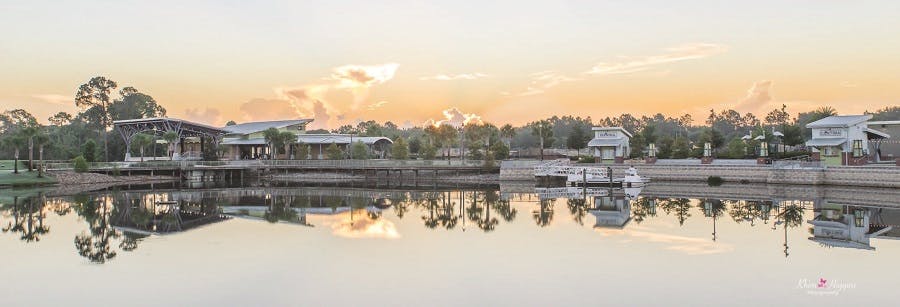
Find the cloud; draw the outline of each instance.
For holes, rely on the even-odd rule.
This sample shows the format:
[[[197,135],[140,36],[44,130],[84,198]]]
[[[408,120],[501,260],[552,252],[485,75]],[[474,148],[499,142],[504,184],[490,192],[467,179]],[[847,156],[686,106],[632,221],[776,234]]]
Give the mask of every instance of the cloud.
[[[396,239],[401,237],[396,225],[392,222],[384,218],[376,219],[369,218],[365,210],[357,210],[356,216],[355,220],[350,217],[350,213],[342,213],[339,221],[330,225],[333,234],[340,237],[356,239]]]
[[[329,126],[331,116],[328,113],[327,109],[321,101],[317,100],[313,103],[313,117],[314,121],[310,124],[310,128],[315,129],[327,129]]]
[[[370,87],[374,85],[383,83],[392,80],[400,64],[394,63],[368,66],[356,65],[346,65],[334,68],[330,79],[338,82],[334,85],[338,88],[351,88]]]
[[[47,103],[63,105],[75,105],[74,98],[71,96],[62,95],[54,94],[36,94],[30,96],[35,98]]]
[[[604,75],[623,74],[638,72],[647,70],[654,66],[664,64],[676,62],[703,58],[723,53],[727,51],[728,47],[724,45],[709,43],[692,43],[666,48],[664,54],[645,56],[625,56],[619,57],[617,61],[609,62],[601,62],[592,67],[586,74]]]
[[[764,80],[762,81],[755,82],[747,92],[747,96],[737,103],[734,109],[741,112],[747,112],[756,113],[760,111],[765,111],[773,109],[779,104],[775,99],[771,93],[773,82],[769,80]]]
[[[530,96],[544,93],[548,89],[552,88],[566,82],[572,82],[582,80],[579,78],[575,78],[566,76],[555,71],[544,71],[530,74],[531,80],[530,85],[523,91],[517,94],[519,96]],[[501,92],[501,95],[503,95],[508,92]]]
[[[425,125],[429,125],[438,126],[446,124],[455,127],[460,127],[470,123],[479,124],[483,123],[481,117],[478,115],[470,113],[464,113],[458,109],[454,107],[442,111],[444,118],[439,120],[428,119],[425,123]]]
[[[200,108],[189,108],[185,109],[184,114],[184,118],[188,120],[200,123],[207,123],[213,125],[219,124],[222,119],[221,113],[218,109],[212,108],[206,108],[201,110]]]
[[[381,100],[374,103],[368,105],[367,108],[369,111],[374,110],[384,106],[384,105],[388,104],[388,101]]]
[[[489,77],[489,75],[478,72],[474,73],[454,74],[440,74],[432,76],[427,76],[421,77],[418,79],[423,80],[449,81],[454,80],[474,80]]]
[[[329,129],[332,118],[341,121],[347,118],[353,118],[355,113],[374,110],[385,105],[387,101],[379,101],[367,104],[370,87],[384,83],[394,78],[399,65],[394,63],[376,65],[346,65],[333,68],[330,76],[317,83],[313,83],[300,86],[286,87],[277,87],[273,89],[278,100],[290,106],[291,111],[286,110],[280,105],[277,111],[292,114],[296,117],[312,117],[316,121],[309,127]],[[349,92],[352,97],[352,101],[329,99],[334,97],[333,93],[341,92]],[[257,117],[269,117],[274,116],[270,111],[265,114]],[[246,109],[245,113],[252,112],[254,109]]]
[[[253,99],[241,105],[240,108],[244,116],[243,120],[250,121],[278,120],[293,119],[300,117],[307,117],[307,114],[299,113],[290,101],[282,99],[266,99],[256,98],[258,99]]]

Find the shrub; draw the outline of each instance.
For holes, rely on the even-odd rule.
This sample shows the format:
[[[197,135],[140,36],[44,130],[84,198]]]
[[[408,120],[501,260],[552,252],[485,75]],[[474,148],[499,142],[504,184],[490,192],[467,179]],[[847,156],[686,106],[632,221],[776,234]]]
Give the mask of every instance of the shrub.
[[[484,158],[483,167],[486,170],[493,170],[496,166],[495,160],[493,152],[489,151],[488,151]]]
[[[81,157],[87,161],[85,162],[95,162],[96,160],[97,148],[97,144],[94,140],[90,139],[83,144],[82,150]]]
[[[707,182],[709,186],[720,186],[724,181],[721,177],[717,176],[710,176],[707,178]]]
[[[76,172],[80,173],[87,172],[89,168],[87,160],[82,156],[79,156],[73,159],[73,167],[75,171]]]
[[[595,161],[594,157],[586,155],[582,155],[577,158],[577,163],[594,163]]]
[[[428,143],[427,143],[421,147],[421,157],[425,160],[434,160],[436,156],[437,152],[437,148]]]

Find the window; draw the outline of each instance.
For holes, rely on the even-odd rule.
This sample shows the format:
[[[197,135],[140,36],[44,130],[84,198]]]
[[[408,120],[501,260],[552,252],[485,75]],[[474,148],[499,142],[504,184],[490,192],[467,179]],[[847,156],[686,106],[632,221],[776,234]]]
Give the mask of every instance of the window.
[[[854,157],[861,157],[863,154],[862,144],[862,140],[854,140],[853,143],[852,152]]]

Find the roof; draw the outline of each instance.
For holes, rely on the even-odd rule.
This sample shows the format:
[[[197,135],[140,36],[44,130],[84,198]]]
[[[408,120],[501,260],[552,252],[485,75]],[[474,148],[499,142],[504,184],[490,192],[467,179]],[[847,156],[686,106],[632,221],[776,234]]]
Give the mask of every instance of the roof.
[[[224,134],[227,132],[222,129],[203,124],[193,122],[175,118],[159,117],[147,118],[123,120],[118,120],[113,122],[115,128],[128,133],[134,133],[153,130],[158,131],[177,131],[183,136],[198,136],[207,135],[211,136]]]
[[[298,143],[309,144],[348,144],[351,142],[351,135],[343,134],[300,134],[298,137]],[[352,142],[362,142],[368,146],[380,141],[385,141],[389,143],[393,143],[388,137],[363,137],[354,135],[352,138]]]
[[[840,116],[832,116],[824,118],[806,125],[806,128],[831,128],[840,127],[844,128],[859,124],[864,122],[872,118],[872,115],[844,115]]]
[[[863,130],[869,134],[870,134],[869,139],[885,138],[890,138],[890,135],[884,132],[873,129],[867,128]]]
[[[870,121],[866,123],[869,125],[900,125],[900,120],[895,120],[891,121]]]
[[[835,146],[840,145],[846,142],[847,140],[843,138],[821,138],[819,139],[812,139],[806,142],[805,146],[812,147],[831,146]]]
[[[601,138],[593,139],[586,145],[589,147],[605,147],[618,146],[622,144],[623,144],[624,138],[619,137],[621,138]]]
[[[277,129],[293,125],[304,124],[314,121],[311,119],[299,119],[295,120],[289,120],[269,121],[253,122],[243,123],[224,127],[220,129],[227,131],[230,134],[249,134],[266,130],[270,128],[275,128]]]
[[[622,127],[592,127],[591,131],[606,131],[611,130],[620,131],[624,132],[627,136],[632,137],[633,137],[633,135]]]

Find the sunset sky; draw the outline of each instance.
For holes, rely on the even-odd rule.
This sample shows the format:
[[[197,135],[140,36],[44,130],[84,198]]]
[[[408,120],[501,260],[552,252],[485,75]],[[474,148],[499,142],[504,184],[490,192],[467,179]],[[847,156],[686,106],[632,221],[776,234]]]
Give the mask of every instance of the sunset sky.
[[[334,1],[0,1],[0,109],[25,108],[43,120],[57,111],[78,112],[72,99],[78,86],[98,74],[151,95],[175,117],[221,125],[230,120],[240,121],[316,117],[316,127],[330,127],[362,120],[392,121],[400,125],[419,125],[427,121],[479,117],[488,122],[520,124],[550,115],[607,116],[626,112],[638,115],[654,113],[706,115],[710,108],[735,108],[743,112],[763,113],[783,103],[794,113],[829,104],[845,115],[900,104],[900,1]]]

